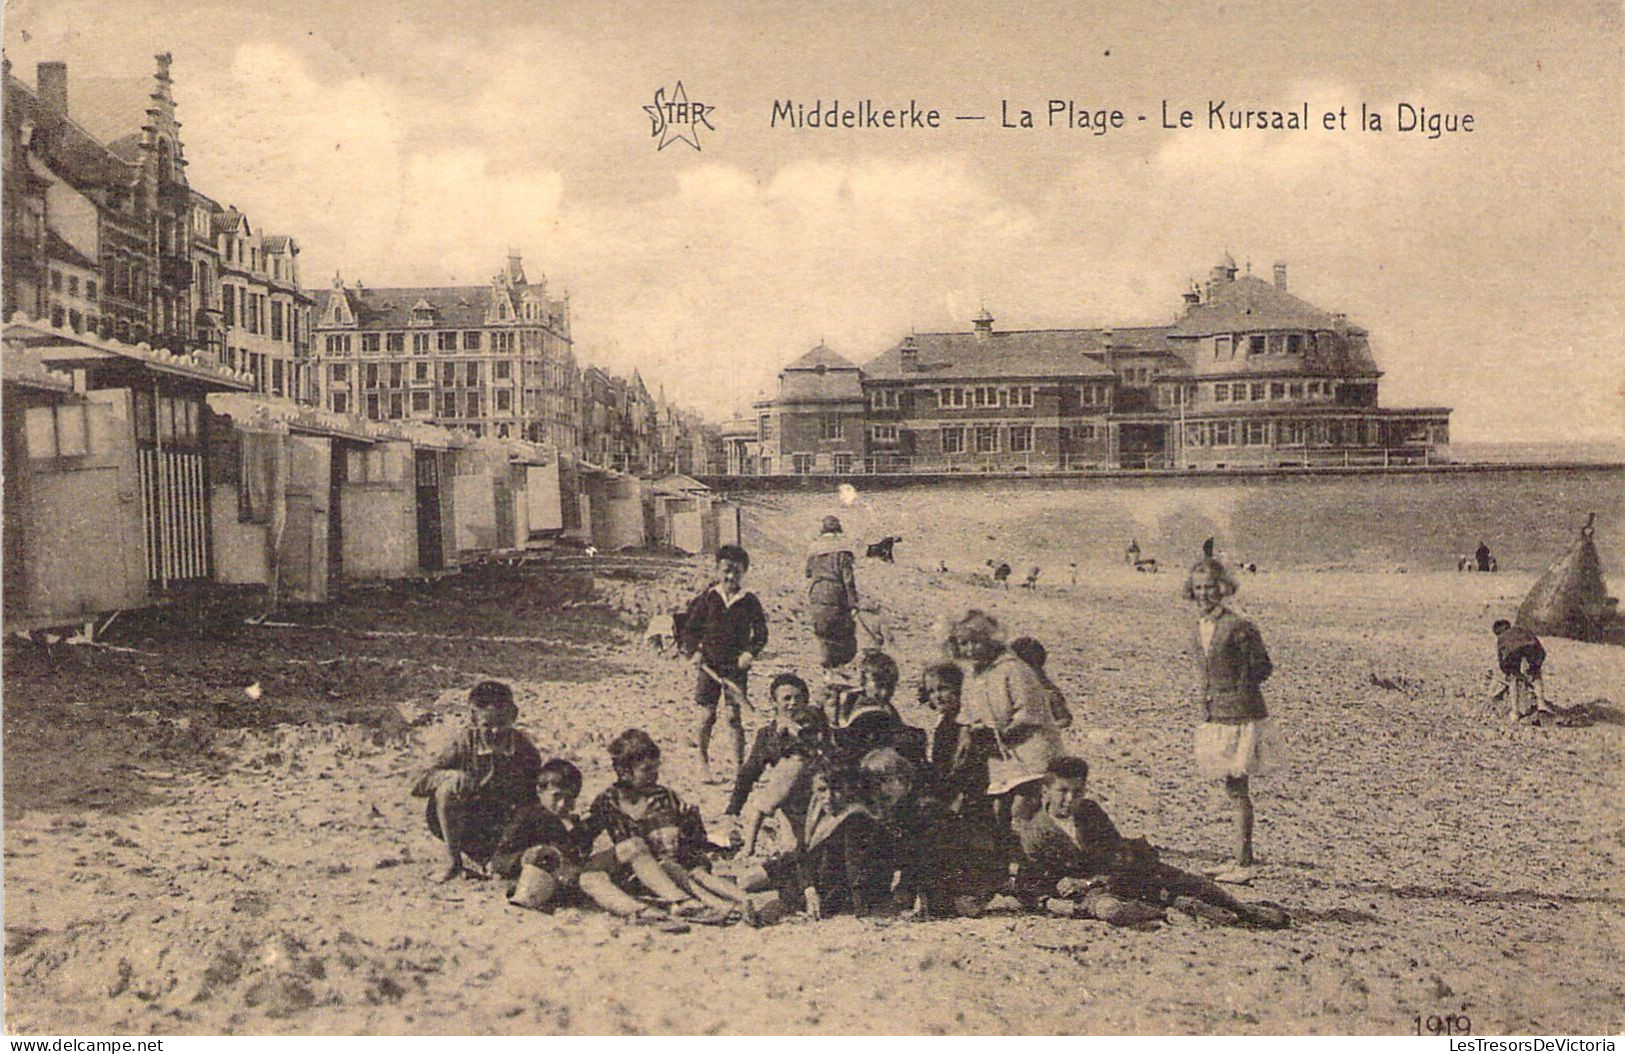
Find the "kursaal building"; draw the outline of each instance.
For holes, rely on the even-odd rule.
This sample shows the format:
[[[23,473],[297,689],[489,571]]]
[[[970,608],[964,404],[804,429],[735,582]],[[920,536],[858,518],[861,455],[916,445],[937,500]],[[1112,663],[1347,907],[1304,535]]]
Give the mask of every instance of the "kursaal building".
[[[1276,264],[1272,282],[1241,274],[1228,253],[1203,286],[1184,293],[1183,314],[1170,325],[1113,329],[998,330],[985,308],[967,332],[911,333],[861,367],[821,344],[781,370],[777,397],[756,403],[755,456],[735,461],[762,474],[1189,469],[1426,464],[1448,457],[1449,408],[1382,408],[1378,396],[1380,376],[1365,330],[1288,292],[1286,265]]]

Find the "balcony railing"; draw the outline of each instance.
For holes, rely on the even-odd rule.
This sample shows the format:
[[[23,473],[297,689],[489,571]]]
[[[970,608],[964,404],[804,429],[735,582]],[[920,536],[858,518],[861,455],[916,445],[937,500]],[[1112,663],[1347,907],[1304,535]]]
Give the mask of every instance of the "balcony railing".
[[[895,454],[872,454],[844,465],[805,463],[798,472],[787,462],[788,475],[837,476],[856,474],[1077,474],[1186,470],[1217,471],[1286,468],[1355,468],[1423,466],[1448,462],[1423,445],[1387,448],[1271,448],[1248,446],[1191,449],[1182,457],[1174,452],[1120,452],[1113,457],[1102,453],[1039,454],[1035,453],[969,454],[922,456]]]

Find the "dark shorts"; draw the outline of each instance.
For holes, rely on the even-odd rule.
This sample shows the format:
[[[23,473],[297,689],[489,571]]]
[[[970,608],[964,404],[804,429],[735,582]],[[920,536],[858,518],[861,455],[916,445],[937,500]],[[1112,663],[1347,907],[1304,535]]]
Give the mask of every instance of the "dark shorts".
[[[1544,648],[1539,643],[1531,643],[1510,652],[1501,660],[1502,671],[1509,677],[1525,672],[1530,678],[1537,678],[1541,676],[1543,662],[1546,656]]]
[[[740,700],[730,692],[725,700],[723,687],[703,670],[696,670],[695,704],[712,712],[718,707],[719,701],[723,704],[725,713],[731,718],[737,718],[740,711]],[[738,670],[719,670],[718,673],[725,679],[738,686],[742,695],[748,688],[748,671]]]

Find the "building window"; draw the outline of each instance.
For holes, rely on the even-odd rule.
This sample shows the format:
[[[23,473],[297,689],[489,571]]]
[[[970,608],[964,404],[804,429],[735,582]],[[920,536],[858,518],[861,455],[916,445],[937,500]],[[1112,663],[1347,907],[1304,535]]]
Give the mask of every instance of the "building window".
[[[1217,403],[1222,403],[1230,401],[1231,387],[1228,383],[1219,383],[1214,386],[1214,401]]]
[[[445,392],[441,394],[440,403],[440,416],[443,418],[455,418],[457,414],[455,393],[451,392]]]
[[[437,350],[441,352],[453,352],[457,350],[458,334],[454,331],[443,331],[437,334]]]
[[[63,287],[62,274],[55,270],[50,270],[50,287],[53,292],[61,292]]]
[[[482,405],[483,401],[480,392],[469,392],[466,399],[467,417],[476,418],[483,416]]]
[[[768,438],[770,417],[766,414],[759,415],[758,426],[758,442],[765,442]]]
[[[1009,450],[1013,453],[1025,453],[1032,451],[1032,428],[1028,426],[1012,426],[1009,430]]]
[[[331,409],[335,412],[342,413],[347,413],[349,406],[349,394],[346,392],[332,392],[329,397]]]
[[[1234,445],[1233,432],[1233,422],[1222,421],[1214,423],[1213,428],[1214,433],[1213,446],[1229,446]]]
[[[1296,355],[1301,353],[1302,349],[1302,336],[1299,334],[1289,334],[1286,338],[1286,353],[1290,355]]]
[[[899,432],[898,425],[876,425],[871,427],[870,431],[872,442],[894,442],[898,440]]]
[[[271,364],[271,393],[279,396],[284,394],[284,362],[280,359],[272,359]]]
[[[1270,442],[1270,421],[1248,421],[1246,425],[1246,442],[1250,445],[1268,446]]]
[[[432,393],[428,391],[412,391],[411,396],[411,409],[414,414],[426,414],[431,413]]]
[[[800,453],[792,455],[793,470],[796,474],[801,475],[808,474],[812,471],[813,463],[813,455],[804,453]]]
[[[959,454],[964,452],[964,429],[959,427],[943,428],[940,433],[942,452],[946,454]]]
[[[51,320],[53,327],[60,328],[64,326],[66,321],[65,309],[59,305],[53,305],[51,313]]]
[[[404,364],[398,363],[391,363],[388,368],[389,372],[389,387],[396,389],[404,387]]]
[[[85,294],[87,299],[95,300],[98,294],[97,281],[87,279],[85,285]]]
[[[365,397],[365,415],[368,419],[375,420],[381,419],[380,406],[380,399],[378,393],[374,392],[369,392]]]
[[[982,408],[989,407],[998,407],[1000,403],[1000,389],[989,386],[978,386],[972,390],[972,403],[974,407]]]
[[[1216,361],[1233,357],[1233,349],[1232,338],[1228,335],[1214,336],[1214,352],[1213,357]]]
[[[1255,382],[1250,385],[1250,399],[1254,401],[1263,401],[1266,396],[1266,385],[1262,382]]]
[[[975,430],[975,436],[976,452],[980,454],[997,453],[999,449],[998,435],[999,431],[997,426],[978,426]]]
[[[470,361],[465,364],[465,384],[470,387],[474,387],[480,385],[480,364],[475,361]]]
[[[404,410],[405,404],[404,395],[400,392],[392,392],[389,396],[389,415],[390,419],[402,419],[406,415]]]
[[[945,409],[963,409],[966,405],[966,390],[959,388],[948,388],[940,390],[939,405]]]
[[[380,335],[376,333],[365,333],[360,335],[360,346],[362,354],[378,354],[380,351]]]
[[[462,344],[464,350],[479,350],[481,346],[481,332],[477,331],[463,331]]]
[[[284,341],[283,305],[278,302],[271,302],[270,307],[270,334],[273,341]],[[362,343],[365,349],[365,337]]]
[[[412,353],[416,355],[421,355],[428,354],[431,349],[430,338],[430,334],[426,333],[412,333]]]
[[[1009,389],[1009,405],[1013,407],[1032,407],[1034,403],[1034,389],[1030,386],[1017,386]]]
[[[1268,353],[1271,355],[1279,355],[1284,353],[1286,349],[1286,344],[1285,335],[1277,333],[1269,335],[1268,342]]]
[[[76,297],[79,295],[79,278],[75,275],[69,275],[67,278],[67,291],[68,295]]]
[[[1306,386],[1306,394],[1309,399],[1318,399],[1320,394],[1320,381],[1309,381]]]
[[[1269,397],[1272,401],[1284,399],[1286,390],[1284,382],[1270,382],[1270,392]]]
[[[493,365],[493,371],[494,379],[500,381],[506,381],[511,379],[511,363],[506,360],[498,360]]]
[[[1266,337],[1262,334],[1253,334],[1248,337],[1248,355],[1261,355],[1265,353],[1266,347]]]
[[[426,384],[431,382],[429,362],[413,362],[413,383]]]
[[[1278,444],[1284,446],[1298,446],[1304,444],[1305,428],[1303,421],[1289,421],[1280,422]]]
[[[515,336],[513,332],[493,332],[491,336],[491,351],[501,353],[508,353],[514,351],[514,340]]]
[[[380,387],[379,379],[380,375],[379,366],[376,364],[366,364],[363,368],[362,378],[363,380],[362,387],[369,389],[375,389]]]
[[[330,367],[329,375],[331,383],[338,384],[348,384],[349,380],[349,368],[348,364],[335,364]]]
[[[450,387],[455,385],[456,381],[456,363],[442,362],[440,370],[440,384],[445,387]]]
[[[235,309],[235,288],[228,284],[222,284],[222,299],[224,319],[228,326],[234,325],[236,320]],[[328,339],[330,352],[333,339],[330,335]]]
[[[501,388],[496,390],[495,395],[495,410],[499,413],[506,413],[511,412],[512,397],[512,393],[511,389]]]
[[[1290,398],[1297,400],[1302,399],[1304,395],[1304,384],[1301,382],[1292,382],[1289,386],[1289,390]]]

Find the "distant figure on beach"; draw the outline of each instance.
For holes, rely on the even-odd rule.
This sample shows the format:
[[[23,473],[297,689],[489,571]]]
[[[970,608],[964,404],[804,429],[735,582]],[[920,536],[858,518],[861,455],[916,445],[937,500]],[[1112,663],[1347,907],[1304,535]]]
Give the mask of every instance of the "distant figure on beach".
[[[1031,589],[1035,589],[1039,577],[1041,573],[1041,568],[1034,566],[1029,572],[1022,584],[1022,588]]]
[[[1069,562],[1070,582],[1071,586],[1076,587],[1078,583],[1078,566],[1076,562]]]
[[[1490,549],[1482,540],[1475,551],[1476,570],[1480,572],[1489,572],[1495,569],[1495,562]]]
[[[810,581],[808,598],[813,632],[821,647],[823,669],[830,671],[845,665],[857,654],[857,645],[855,616],[859,603],[854,571],[855,559],[853,548],[844,537],[841,521],[832,515],[823,518],[820,533],[810,548],[804,574]]]
[[[1456,566],[1458,573],[1462,573],[1467,572],[1473,569],[1471,559],[1468,555],[1464,554],[1458,554]]]
[[[1551,713],[1545,694],[1542,669],[1546,656],[1544,646],[1534,633],[1505,619],[1494,621],[1492,630],[1496,638],[1497,664],[1501,676],[1491,699],[1501,699],[1511,693],[1511,717],[1518,720],[1539,720],[1540,713]]]
[[[991,570],[994,585],[1003,585],[1005,589],[1009,588],[1009,579],[1012,573],[1012,567],[1007,561],[990,559],[986,563]]]
[[[1125,551],[1125,563],[1130,566],[1135,566],[1140,561],[1141,551],[1136,539],[1132,539]]]
[[[1255,623],[1230,611],[1224,601],[1240,588],[1235,578],[1213,554],[1212,538],[1204,544],[1202,557],[1191,567],[1183,592],[1197,607],[1196,651],[1201,667],[1201,700],[1203,720],[1195,735],[1195,755],[1199,773],[1222,781],[1234,815],[1234,863],[1213,876],[1219,880],[1247,884],[1254,874],[1253,832],[1254,820],[1249,779],[1273,766],[1277,751],[1272,724],[1259,685],[1273,673],[1273,665]]]

